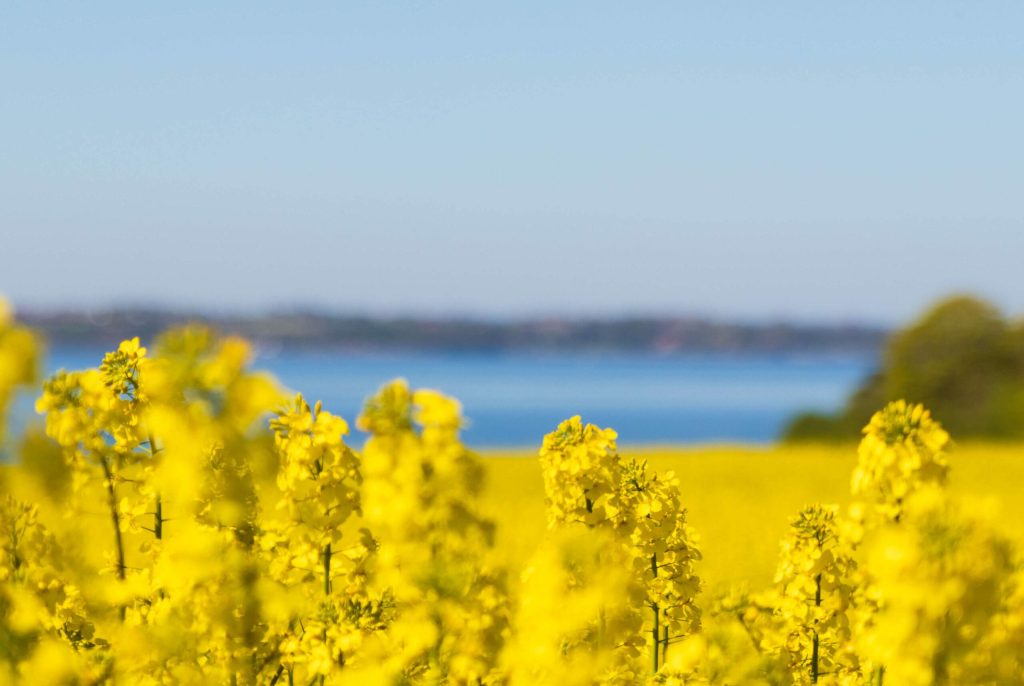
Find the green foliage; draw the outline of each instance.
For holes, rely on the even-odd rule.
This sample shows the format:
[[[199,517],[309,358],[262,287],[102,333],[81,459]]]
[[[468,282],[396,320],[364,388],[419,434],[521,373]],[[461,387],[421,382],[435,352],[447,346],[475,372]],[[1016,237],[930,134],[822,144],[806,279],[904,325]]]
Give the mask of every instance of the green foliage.
[[[786,427],[785,440],[833,440],[854,435],[857,429],[865,424],[875,408],[898,398],[927,405],[953,433],[964,438],[982,437],[1008,439],[1024,437],[1024,324],[1011,325],[991,303],[962,295],[942,302],[925,314],[921,319],[893,335],[887,343],[880,370],[864,381],[837,415],[804,414],[797,417]]]

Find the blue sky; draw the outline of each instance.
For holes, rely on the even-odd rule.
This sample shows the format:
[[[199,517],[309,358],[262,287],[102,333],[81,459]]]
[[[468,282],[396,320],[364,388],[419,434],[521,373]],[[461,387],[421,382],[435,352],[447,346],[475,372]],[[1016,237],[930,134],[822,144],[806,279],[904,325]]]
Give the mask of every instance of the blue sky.
[[[945,293],[968,290],[987,296],[1011,312],[1024,313],[1024,4],[1015,2],[709,3],[368,3],[5,4],[0,16],[0,289],[19,306],[94,306],[147,303],[224,310],[295,306],[391,313],[462,313],[501,317],[534,314],[698,313],[728,318],[899,321]]]

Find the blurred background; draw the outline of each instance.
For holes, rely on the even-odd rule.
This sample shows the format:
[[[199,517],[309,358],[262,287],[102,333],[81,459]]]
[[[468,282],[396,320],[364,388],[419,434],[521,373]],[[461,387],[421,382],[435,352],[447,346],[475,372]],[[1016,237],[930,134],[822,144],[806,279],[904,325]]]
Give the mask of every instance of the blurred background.
[[[768,442],[783,438],[849,438],[884,398],[926,401],[957,436],[1018,437],[1024,430],[1024,283],[1024,135],[1024,5],[1008,2],[714,4],[518,3],[509,7],[456,2],[394,5],[310,2],[300,6],[242,2],[199,6],[9,5],[0,10],[0,293],[50,341],[46,370],[94,366],[120,338],[138,335],[147,343],[165,326],[197,319],[255,341],[259,366],[350,419],[375,387],[397,375],[459,396],[469,419],[466,439],[477,446],[530,446],[572,413],[617,428],[624,443]],[[31,399],[19,403],[20,422],[31,415]]]

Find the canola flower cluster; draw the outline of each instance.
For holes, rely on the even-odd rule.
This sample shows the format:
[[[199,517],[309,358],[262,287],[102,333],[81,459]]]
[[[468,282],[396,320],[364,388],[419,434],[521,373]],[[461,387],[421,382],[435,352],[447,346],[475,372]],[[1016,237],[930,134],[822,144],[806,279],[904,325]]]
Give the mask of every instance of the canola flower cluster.
[[[39,363],[38,356],[38,345],[32,333],[25,327],[17,325],[13,319],[13,312],[4,299],[0,296],[0,442],[4,437],[7,412],[15,390],[20,386],[26,386],[34,381],[36,369]]]
[[[878,412],[864,430],[847,508],[816,502],[793,514],[772,588],[708,595],[701,585],[699,538],[689,524],[676,474],[652,472],[644,461],[620,457],[614,431],[569,418],[544,438],[539,456],[547,506],[547,532],[521,569],[512,569],[495,548],[495,524],[481,513],[482,462],[461,440],[462,412],[455,399],[396,380],[371,397],[355,424],[369,436],[359,452],[347,445],[348,422],[301,395],[288,399],[273,378],[251,370],[249,345],[200,327],[169,330],[149,347],[128,339],[91,369],[58,373],[44,382],[35,407],[45,419],[46,442],[26,440],[23,448],[56,458],[70,485],[59,500],[64,519],[46,521],[37,505],[8,492],[0,496],[0,682],[32,684],[461,684],[470,685],[813,684],[910,686],[1024,683],[1024,569],[1017,551],[981,513],[947,494],[949,437],[924,408],[898,400]],[[0,309],[0,404],[36,382],[39,341]]]

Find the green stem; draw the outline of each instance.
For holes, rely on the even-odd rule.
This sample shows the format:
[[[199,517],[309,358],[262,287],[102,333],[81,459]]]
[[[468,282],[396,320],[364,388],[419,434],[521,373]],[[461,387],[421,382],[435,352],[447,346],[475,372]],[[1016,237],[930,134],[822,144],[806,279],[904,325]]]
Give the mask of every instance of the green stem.
[[[118,578],[123,581],[126,575],[126,567],[124,550],[120,526],[120,521],[113,474],[109,462],[105,456],[99,460],[104,473],[108,500],[108,505],[114,530],[117,561],[117,570]]]
[[[324,590],[325,596],[330,596],[331,590],[330,573],[332,553],[331,545],[329,542],[325,547],[323,553],[324,585]]]
[[[332,554],[332,550],[331,543],[327,543],[324,549],[323,554],[324,582],[324,590],[325,596],[329,597],[331,592],[331,584],[330,573]],[[320,675],[319,680],[320,685],[324,686],[325,682],[325,675]],[[322,639],[326,645],[327,637],[327,631],[325,627]]]
[[[163,532],[162,501],[161,497],[158,493],[156,497],[155,514],[154,535],[157,540],[161,540],[163,537]]]
[[[332,553],[331,543],[329,541],[325,546],[323,552],[324,586],[324,595],[329,598],[331,593],[331,584],[330,573]],[[316,464],[317,472],[317,476],[321,475],[323,468],[323,463],[319,459]],[[320,675],[319,680],[320,686],[324,686],[325,682],[325,675]],[[327,630],[325,626],[322,639],[326,645],[327,640]]]
[[[653,615],[652,640],[652,673],[657,674],[659,667],[659,645],[660,641],[659,618],[659,608],[657,602],[652,605]]]
[[[814,629],[813,634],[811,665],[811,679],[812,683],[817,683],[819,675],[819,637],[818,632]],[[822,576],[820,572],[815,579],[816,583],[815,602],[815,607],[820,607],[821,603],[821,580]]]
[[[653,616],[652,639],[652,665],[653,673],[657,674],[659,667],[659,650],[660,630],[659,623],[660,619],[659,612],[659,607],[657,603],[652,603]],[[651,555],[651,569],[653,578],[657,578],[657,553]]]
[[[157,492],[154,516],[155,518],[153,532],[156,539],[160,541],[163,537],[163,524],[164,520],[162,514],[162,498]],[[148,434],[148,442],[151,460],[155,462],[157,451],[155,444],[155,440],[152,434]]]

